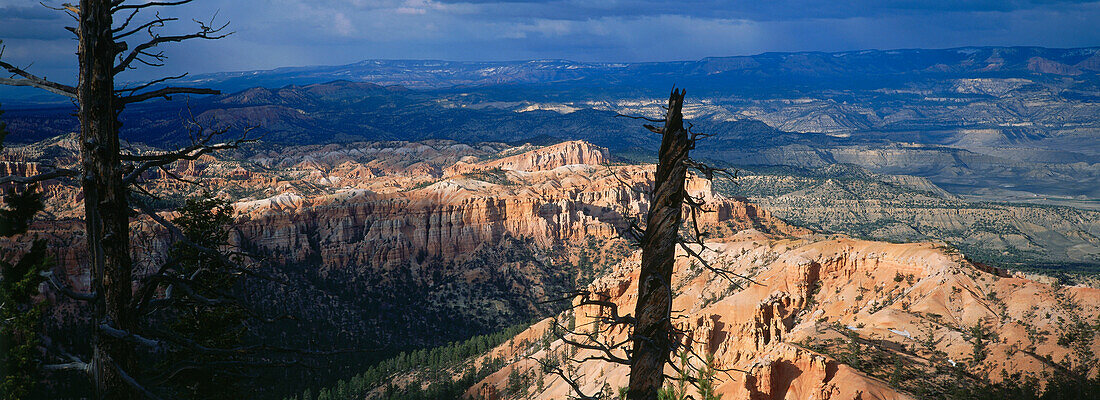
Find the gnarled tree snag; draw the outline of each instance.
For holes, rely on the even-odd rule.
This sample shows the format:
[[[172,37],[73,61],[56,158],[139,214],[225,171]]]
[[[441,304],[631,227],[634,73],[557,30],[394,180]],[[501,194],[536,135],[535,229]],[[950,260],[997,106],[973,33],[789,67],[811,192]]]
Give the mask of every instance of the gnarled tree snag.
[[[139,11],[152,7],[182,5],[193,0],[126,4],[127,0],[81,0],[78,5],[66,4],[53,10],[64,11],[78,21],[78,27],[67,29],[75,33],[78,40],[78,86],[74,87],[54,82],[32,74],[8,62],[0,61],[0,70],[9,73],[11,77],[0,77],[0,84],[34,87],[76,99],[80,124],[80,170],[58,169],[31,177],[12,176],[0,178],[0,182],[24,184],[70,176],[79,177],[85,206],[85,221],[93,293],[76,293],[51,279],[51,284],[69,297],[92,303],[92,326],[105,326],[125,332],[139,332],[139,317],[133,307],[133,281],[129,234],[129,222],[132,209],[127,197],[142,173],[149,168],[167,165],[175,161],[253,141],[244,137],[229,143],[209,143],[227,129],[203,133],[200,140],[184,151],[162,154],[150,160],[127,160],[120,149],[118,116],[128,104],[179,94],[220,94],[217,90],[164,85],[169,81],[181,78],[186,74],[157,79],[130,89],[116,89],[115,75],[133,68],[132,63],[156,66],[165,58],[162,52],[150,53],[161,44],[180,42],[192,39],[220,40],[231,33],[221,33],[227,24],[218,27],[198,21],[198,30],[192,34],[163,36],[153,30],[178,19],[156,17],[134,29],[127,28]],[[123,399],[154,397],[135,377],[140,378],[137,353],[132,342],[105,333],[104,329],[92,329],[92,361],[85,363],[74,357],[69,367],[90,373],[98,398]],[[124,39],[138,32],[147,32],[150,37],[124,56],[120,56],[130,47]],[[131,10],[120,26],[114,26],[114,13]],[[130,165],[135,161],[145,161],[141,166]]]
[[[682,221],[682,208],[685,197],[685,183],[688,167],[688,155],[694,143],[683,123],[682,108],[685,92],[674,88],[669,99],[667,112],[663,128],[646,127],[662,135],[662,140],[652,194],[651,204],[646,223],[645,233],[641,240],[642,256],[639,279],[639,292],[635,312],[636,323],[633,333],[633,351],[631,359],[628,395],[629,400],[651,400],[657,398],[657,393],[664,383],[664,367],[673,349],[674,342],[672,335],[674,331],[671,320],[672,291],[671,282],[677,244],[680,240],[679,231]]]
[[[132,263],[129,252],[129,207],[127,203],[127,189],[122,182],[122,167],[119,156],[118,119],[119,105],[115,104],[113,62],[117,48],[112,36],[112,2],[108,0],[81,0],[78,33],[79,82],[78,88],[82,173],[80,177],[85,201],[86,225],[93,290],[102,295],[95,301],[92,318],[95,324],[107,323],[128,331],[136,328],[136,320],[128,308],[131,298]],[[136,366],[133,350],[127,345],[97,332],[93,341],[92,372],[97,394],[101,398],[141,398],[141,394],[133,390],[118,369],[131,370]]]
[[[683,120],[682,110],[685,92],[673,88],[664,119],[656,119],[640,116],[616,115],[656,123],[665,123],[662,127],[643,125],[646,129],[663,136],[653,186],[645,193],[651,201],[644,227],[629,216],[625,218],[629,226],[621,230],[621,238],[634,242],[643,249],[635,314],[620,315],[617,304],[601,299],[599,294],[586,290],[577,290],[553,301],[571,300],[574,312],[583,307],[597,307],[600,311],[594,319],[598,328],[590,331],[572,330],[554,322],[554,334],[567,345],[596,352],[580,360],[569,359],[576,363],[598,360],[630,366],[629,385],[627,389],[627,399],[656,400],[666,378],[685,380],[695,386],[700,382],[689,373],[701,371],[689,363],[678,366],[672,361],[675,355],[706,359],[693,351],[686,333],[674,325],[672,279],[677,247],[683,249],[686,255],[706,269],[740,287],[744,283],[758,283],[749,278],[708,262],[702,255],[708,249],[705,242],[706,235],[699,223],[699,215],[705,212],[705,199],[692,197],[686,190],[687,171],[692,168],[705,179],[712,180],[716,174],[736,180],[736,171],[713,167],[690,158],[689,154],[698,141],[712,135],[693,131],[692,123]],[[619,341],[602,340],[618,330],[627,330],[627,339]],[[582,399],[599,398],[599,394],[591,395],[581,392],[579,385],[571,385],[575,396]],[[685,209],[690,217],[690,229],[681,232]],[[664,373],[666,366],[676,372],[679,377],[670,377]],[[620,184],[633,190],[627,182],[619,179]],[[736,369],[713,369],[727,373]],[[544,368],[547,373],[555,372]]]

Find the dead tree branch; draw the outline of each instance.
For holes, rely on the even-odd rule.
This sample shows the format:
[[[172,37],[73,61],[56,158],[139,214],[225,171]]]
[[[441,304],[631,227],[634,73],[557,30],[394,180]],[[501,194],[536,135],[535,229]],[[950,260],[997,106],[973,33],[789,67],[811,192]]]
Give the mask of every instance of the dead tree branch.
[[[146,338],[142,336],[113,327],[108,323],[102,323],[97,325],[97,329],[105,335],[115,339],[124,341],[144,347],[149,349],[156,353],[160,353],[166,350],[167,346],[164,342],[157,340]]]
[[[152,168],[158,168],[182,160],[194,160],[204,155],[218,150],[235,149],[244,144],[256,142],[260,138],[249,138],[248,135],[255,127],[246,128],[238,139],[231,141],[214,144],[207,144],[213,139],[227,132],[228,128],[216,130],[211,130],[200,138],[196,144],[172,152],[148,155],[138,155],[122,154],[121,159],[127,161],[141,161],[142,163],[134,167],[123,179],[124,184],[132,184],[147,171]]]
[[[126,0],[116,0],[112,5],[111,13],[128,9],[138,10],[153,7],[177,6],[192,2],[194,0],[186,0],[163,2],[148,2],[140,4],[124,4]]]
[[[66,363],[56,364],[47,364],[42,366],[42,369],[48,371],[75,371],[87,374],[91,374],[91,364],[82,360],[74,355],[70,354],[62,349],[58,348],[55,351],[71,362]]]
[[[222,33],[228,26],[228,22],[220,26],[215,27],[207,23],[195,20],[199,27],[198,31],[190,34],[161,36],[153,32],[152,28],[159,25],[150,25],[146,29],[151,39],[138,45],[125,56],[120,56],[120,61],[114,67],[112,72],[116,75],[128,69],[133,69],[132,64],[136,61],[151,66],[163,66],[159,62],[165,59],[163,52],[149,54],[149,50],[166,43],[176,43],[194,39],[215,40],[227,37],[234,32]],[[142,8],[154,5],[177,5],[153,2],[139,5],[123,6],[129,8]],[[141,57],[147,57],[157,62],[151,62]],[[178,4],[183,4],[191,0],[186,0]]]
[[[62,284],[53,273],[52,271],[43,271],[38,274],[45,278],[48,283],[56,290],[60,292],[67,297],[75,300],[91,302],[91,301],[95,301],[99,298],[96,293],[87,293],[77,292],[73,290],[66,285]]]
[[[204,88],[184,87],[165,87],[154,91],[121,97],[120,100],[123,104],[128,104],[140,102],[156,98],[163,98],[170,101],[172,95],[181,94],[217,95],[222,93],[218,90]]]
[[[76,176],[80,173],[75,170],[63,168],[57,168],[51,171],[27,177],[11,175],[0,178],[0,185],[13,183],[20,184],[32,184],[59,178]]]
[[[179,18],[161,18],[158,13],[156,18],[128,31],[121,33],[116,33],[124,29],[128,25],[129,19],[124,23],[122,27],[112,31],[115,35],[112,37],[117,41],[146,29],[154,27],[163,27],[165,22],[177,21]],[[136,15],[136,12],[131,15]]]
[[[75,87],[54,82],[38,76],[31,74],[23,69],[6,62],[0,60],[0,67],[12,74],[10,77],[0,77],[0,85],[18,86],[35,87],[56,94],[76,99],[77,91]],[[0,40],[0,57],[3,57],[4,48]],[[22,78],[16,78],[17,76]]]
[[[140,90],[143,90],[150,87],[170,80],[174,80],[181,79],[189,75],[188,73],[184,73],[176,76],[170,76],[161,78],[151,81],[145,83],[140,85],[133,88],[129,88],[116,90],[116,94],[125,92],[131,95]]]
[[[590,395],[585,394],[580,387],[580,385],[577,381],[558,366],[550,363],[547,361],[527,356],[526,358],[533,360],[540,364],[541,369],[546,373],[558,376],[560,378],[569,386],[576,395],[578,400],[601,400],[601,393]]]

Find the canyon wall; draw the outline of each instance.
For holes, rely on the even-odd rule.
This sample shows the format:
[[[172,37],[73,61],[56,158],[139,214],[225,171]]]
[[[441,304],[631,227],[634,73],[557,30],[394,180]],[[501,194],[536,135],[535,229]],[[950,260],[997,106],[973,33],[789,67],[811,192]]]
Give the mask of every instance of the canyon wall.
[[[1093,354],[1100,350],[1100,342],[1094,333],[1075,336],[1066,332],[1094,332],[1089,328],[1100,315],[1100,289],[1052,286],[970,263],[955,251],[926,243],[896,244],[856,240],[841,236],[780,237],[750,230],[709,242],[705,254],[712,263],[752,278],[756,283],[732,282],[683,260],[678,262],[673,280],[676,295],[673,307],[683,343],[693,350],[690,363],[699,368],[704,354],[714,358],[717,370],[717,389],[724,399],[905,399],[935,397],[979,383],[978,379],[1023,379],[1015,373],[1040,378],[1069,369],[1094,376],[1099,372]],[[625,386],[628,367],[596,359],[602,352],[586,349],[572,349],[556,336],[547,333],[550,322],[541,323],[517,338],[550,338],[542,345],[531,339],[523,347],[509,342],[492,354],[513,362],[468,390],[469,396],[503,392],[513,369],[542,381],[528,390],[530,398],[553,399],[569,396],[574,391],[561,377],[537,373],[539,360],[558,360],[588,395]],[[621,314],[632,312],[636,300],[639,257],[637,253],[590,287],[596,297],[616,303]],[[575,317],[577,329],[588,333],[598,317],[607,315],[607,309],[584,305],[557,317],[562,321]],[[596,334],[599,342],[612,343],[626,339],[626,331],[615,330]],[[949,377],[952,372],[974,377],[961,380]],[[675,377],[677,373],[669,367],[665,373]],[[590,341],[578,335],[571,340]]]

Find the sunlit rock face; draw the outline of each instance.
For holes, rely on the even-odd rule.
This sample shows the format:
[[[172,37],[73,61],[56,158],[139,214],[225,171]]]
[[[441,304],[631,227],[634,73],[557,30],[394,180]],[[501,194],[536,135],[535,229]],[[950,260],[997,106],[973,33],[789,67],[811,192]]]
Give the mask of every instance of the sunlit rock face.
[[[717,374],[718,390],[726,399],[916,399],[921,391],[958,385],[943,375],[956,366],[974,376],[986,376],[996,382],[1016,372],[1038,377],[1067,365],[1081,366],[1089,352],[1100,351],[1095,335],[1067,343],[1065,332],[1100,317],[1100,289],[1052,286],[971,263],[955,251],[928,243],[896,244],[857,240],[841,236],[804,235],[799,237],[747,230],[708,242],[704,255],[710,262],[756,281],[736,280],[736,284],[681,258],[673,275],[675,326],[684,333],[681,340],[693,350],[692,363],[699,367],[703,355],[713,356],[717,368],[731,371]],[[552,335],[549,346],[505,344],[494,355],[515,361],[470,389],[469,395],[504,391],[511,370],[528,371],[540,368],[534,359],[548,359],[570,354],[569,347]],[[636,305],[639,252],[590,287],[596,297],[616,303],[621,314],[631,313]],[[606,383],[615,391],[627,384],[628,367],[599,360],[580,362],[564,360],[586,394],[599,393]],[[543,378],[542,391],[531,390],[535,399],[566,398],[573,390],[560,377],[532,374]],[[595,305],[575,308],[576,325],[581,332],[591,329],[597,317],[609,314]],[[603,344],[626,340],[626,331],[615,329],[596,335]],[[547,319],[516,338],[542,338],[551,324]],[[980,357],[976,352],[975,329],[981,329],[985,338]],[[571,360],[601,355],[595,350],[579,349]],[[917,374],[893,381],[891,374]],[[1090,374],[1096,374],[1098,366],[1085,364]],[[670,367],[665,372],[673,377],[677,373]]]
[[[1092,337],[1068,344],[1060,335],[1079,322],[1094,321],[1100,313],[1100,290],[1081,287],[1055,287],[974,264],[956,251],[928,243],[892,244],[818,234],[791,226],[750,202],[717,194],[709,181],[692,177],[687,192],[707,203],[696,220],[710,235],[704,255],[710,263],[753,279],[730,281],[679,257],[674,277],[676,324],[695,353],[712,355],[720,369],[718,390],[728,399],[914,399],[917,385],[949,384],[941,370],[955,364],[971,374],[1001,379],[1002,371],[1040,374],[1060,363],[1079,363],[1083,349],[1100,353],[1100,344]],[[554,272],[549,260],[555,248],[574,248],[592,239],[616,241],[632,220],[646,214],[654,166],[614,164],[606,150],[583,142],[566,142],[546,147],[430,141],[360,143],[268,149],[178,163],[169,169],[175,176],[202,181],[209,192],[232,200],[237,219],[233,244],[266,256],[266,263],[297,266],[319,277],[386,277],[400,271],[427,285],[439,282],[432,270],[445,265],[448,279],[476,284],[507,276],[499,285],[530,299],[545,298]],[[45,184],[48,218],[37,221],[29,234],[3,242],[5,256],[25,251],[31,237],[48,239],[57,262],[74,288],[85,291],[89,283],[83,252],[82,198],[72,182],[62,180]],[[514,361],[469,390],[473,395],[503,388],[512,369],[534,369],[532,358],[559,356],[568,349],[557,339],[547,347],[533,346],[551,324],[544,320],[491,354]],[[636,300],[639,253],[629,254],[589,289],[618,305],[621,313],[632,313]],[[144,274],[167,249],[167,240],[153,221],[137,215],[132,222],[135,260]],[[626,385],[627,368],[599,361],[572,364],[587,393]],[[65,140],[5,152],[0,168],[17,173],[40,171],[36,156],[72,151]],[[147,190],[171,200],[198,190],[157,170],[146,177]],[[534,398],[559,399],[569,395],[569,385],[548,375]],[[337,322],[347,312],[335,305],[299,307]],[[898,361],[924,378],[891,383],[890,374]],[[431,302],[467,301],[494,312],[508,308],[500,302],[440,297]],[[983,358],[975,360],[974,327],[987,332]],[[577,326],[591,326],[597,308],[576,309]],[[332,324],[353,333],[379,332],[381,325]],[[502,259],[491,266],[478,260],[516,252],[530,255]],[[409,333],[385,326],[384,340],[395,340]],[[623,340],[622,330],[601,334],[603,340]],[[589,350],[579,350],[574,360],[596,354]],[[303,303],[279,293],[279,301]],[[574,257],[568,250],[553,257]],[[852,351],[864,355],[857,363]]]
[[[279,273],[305,274],[316,279],[344,282],[348,290],[382,290],[404,280],[427,288],[450,276],[475,286],[501,279],[501,287],[514,286],[532,301],[550,290],[562,290],[569,279],[559,265],[576,262],[575,250],[592,242],[619,242],[630,221],[648,212],[647,194],[654,169],[652,165],[611,165],[608,150],[578,140],[549,146],[470,145],[447,141],[385,142],[255,149],[247,153],[221,154],[177,163],[162,171],[151,171],[142,179],[142,187],[157,196],[164,218],[173,219],[172,204],[204,191],[233,201],[236,218],[231,241],[240,248],[263,257],[263,264]],[[45,198],[50,214],[36,222],[30,234],[4,242],[3,251],[12,255],[25,251],[32,237],[46,237],[56,262],[74,289],[87,290],[90,284],[84,248],[82,197],[74,181],[49,181]],[[708,200],[707,212],[697,215],[700,222],[719,232],[749,227],[793,230],[748,202],[716,195],[707,182],[692,180],[692,194]],[[132,224],[132,245],[137,277],[148,273],[163,260],[171,238],[151,219],[135,214]],[[73,154],[60,140],[12,150],[4,167],[13,172],[35,172],[37,158],[23,154]],[[487,267],[481,258],[499,250],[500,246],[524,255]],[[509,307],[534,310],[540,307],[521,302]],[[204,184],[198,187],[172,176]],[[497,323],[512,323],[505,314]]]

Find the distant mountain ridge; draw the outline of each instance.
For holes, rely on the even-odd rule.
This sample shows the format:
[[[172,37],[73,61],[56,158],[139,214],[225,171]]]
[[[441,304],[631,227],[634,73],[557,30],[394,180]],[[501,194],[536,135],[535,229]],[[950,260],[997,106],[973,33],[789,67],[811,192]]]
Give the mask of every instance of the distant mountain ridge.
[[[901,74],[958,75],[997,77],[1032,74],[1066,76],[1095,75],[1100,69],[1100,47],[1057,49],[1034,47],[964,47],[951,49],[866,50],[839,52],[771,52],[748,56],[709,57],[694,61],[642,62],[626,63],[604,62],[579,62],[563,60],[493,61],[394,60],[367,60],[339,66],[291,67],[262,71],[233,72],[197,75],[187,83],[209,85],[232,91],[258,86],[277,87],[293,84],[301,85],[338,80],[371,82],[381,85],[399,85],[415,89],[444,89],[457,87],[511,84],[566,83],[582,85],[615,84],[629,86],[649,86],[653,80],[679,80],[683,82],[722,75],[717,82],[724,89],[743,84],[763,84],[774,78],[853,78],[852,74],[882,77]]]
[[[562,140],[586,140],[616,152],[648,155],[656,137],[619,114],[657,117],[661,98],[674,84],[690,91],[685,113],[699,131],[714,134],[700,150],[702,156],[740,165],[785,165],[814,168],[837,163],[858,164],[876,173],[922,176],[954,193],[994,201],[1008,200],[1100,208],[1100,48],[1050,49],[1031,47],[978,47],[940,50],[875,50],[833,53],[767,53],[753,56],[708,58],[696,61],[640,63],[582,63],[560,60],[500,62],[366,61],[343,66],[294,68],[197,76],[179,84],[220,87],[225,95],[137,105],[121,115],[123,139],[162,147],[181,144],[184,107],[205,123],[257,127],[265,142],[292,145],[357,141],[449,139],[462,142],[551,143]],[[77,126],[69,107],[12,110],[6,114],[10,143],[27,143],[73,132]]]
[[[675,83],[701,91],[727,91],[741,89],[759,89],[843,87],[854,85],[874,85],[895,81],[899,76],[924,75],[937,78],[1046,76],[1050,78],[1069,76],[1095,81],[1100,70],[1100,46],[1079,48],[1008,47],[965,47],[946,49],[863,50],[838,52],[770,52],[753,55],[709,57],[693,61],[635,62],[584,62],[556,59],[509,61],[379,60],[366,60],[344,65],[283,67],[274,69],[197,74],[175,82],[182,85],[213,87],[228,93],[255,87],[281,87],[289,85],[306,85],[341,80],[405,86],[412,89],[431,90],[507,85],[562,84],[573,86],[607,86],[611,90],[629,90],[668,86]],[[25,91],[0,90],[0,101],[19,105],[45,102],[47,98]],[[64,103],[60,97],[54,103]]]

